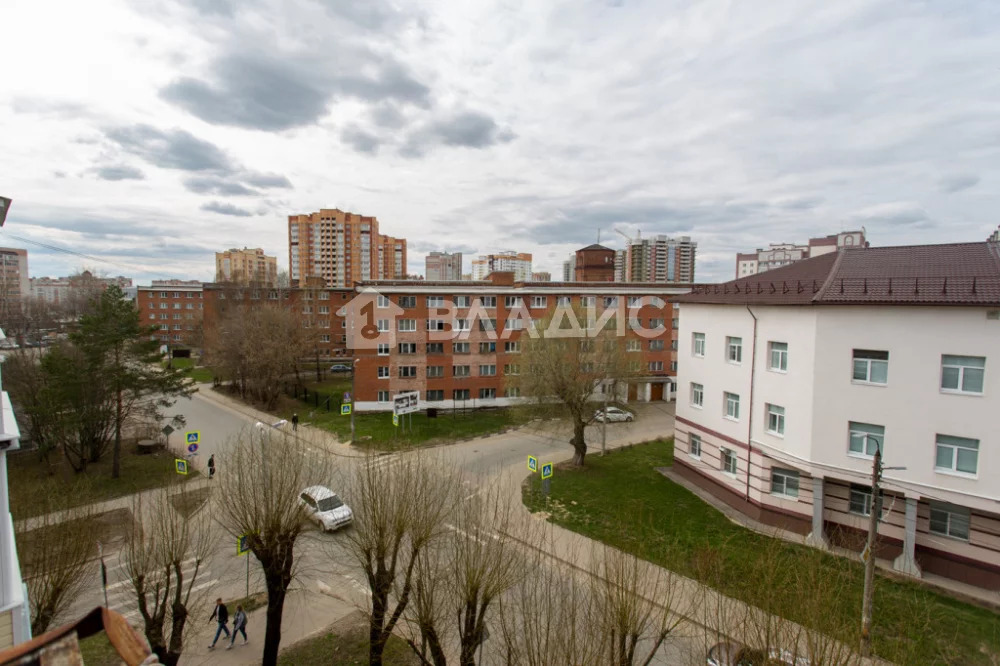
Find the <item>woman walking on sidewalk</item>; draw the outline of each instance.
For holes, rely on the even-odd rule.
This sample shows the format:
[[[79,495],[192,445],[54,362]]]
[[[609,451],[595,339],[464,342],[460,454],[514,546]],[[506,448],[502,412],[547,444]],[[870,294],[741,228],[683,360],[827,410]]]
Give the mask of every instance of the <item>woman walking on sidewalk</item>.
[[[248,642],[248,639],[245,628],[247,623],[247,617],[243,609],[242,605],[238,605],[233,622],[233,630],[229,646],[225,649],[231,649],[235,641],[238,632],[242,634],[244,639],[243,643],[245,646]]]

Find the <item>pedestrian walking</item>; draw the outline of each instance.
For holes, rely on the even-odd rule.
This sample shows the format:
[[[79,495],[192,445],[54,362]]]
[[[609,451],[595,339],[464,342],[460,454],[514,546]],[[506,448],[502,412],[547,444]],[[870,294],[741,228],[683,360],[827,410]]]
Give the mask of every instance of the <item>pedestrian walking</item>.
[[[243,644],[244,645],[248,644],[248,639],[245,628],[247,623],[247,617],[243,609],[242,605],[238,605],[234,618],[233,631],[229,646],[225,649],[231,649],[235,641],[237,633],[238,632],[242,633],[244,639]]]
[[[220,634],[225,633],[226,638],[230,638],[230,633],[227,627],[229,617],[228,610],[221,598],[218,598],[210,620],[216,620],[218,625],[214,640],[209,646],[209,649],[213,649],[219,638]],[[235,629],[233,633],[235,637]]]
[[[291,419],[293,427],[293,431],[297,431],[299,420],[297,413],[293,413],[292,419]]]
[[[214,454],[212,454],[208,461],[208,466],[209,476],[210,480],[214,478],[214,475],[216,470],[214,458]]]

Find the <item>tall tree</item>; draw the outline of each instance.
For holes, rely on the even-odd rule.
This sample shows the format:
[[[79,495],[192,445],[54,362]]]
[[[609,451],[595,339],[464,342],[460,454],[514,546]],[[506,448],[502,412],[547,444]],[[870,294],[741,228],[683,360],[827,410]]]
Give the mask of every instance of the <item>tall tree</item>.
[[[570,443],[574,450],[573,465],[584,465],[587,448],[584,429],[595,420],[596,396],[599,388],[613,393],[640,372],[639,354],[630,359],[627,351],[624,319],[620,316],[596,314],[591,310],[560,307],[550,317],[529,323],[528,336],[522,335],[522,356],[518,372],[508,376],[508,385],[518,389],[522,397],[528,399],[536,410],[550,416],[569,418],[573,431]]]
[[[112,477],[117,479],[120,474],[122,427],[136,405],[144,402],[163,408],[170,406],[177,397],[190,395],[194,390],[193,383],[182,370],[171,368],[164,370],[160,365],[162,358],[158,341],[152,337],[157,327],[142,326],[135,303],[125,299],[122,290],[116,286],[110,286],[94,301],[91,311],[81,317],[78,328],[71,336],[73,343],[82,350],[91,363],[92,376],[98,372],[106,379],[114,408],[114,437]]]

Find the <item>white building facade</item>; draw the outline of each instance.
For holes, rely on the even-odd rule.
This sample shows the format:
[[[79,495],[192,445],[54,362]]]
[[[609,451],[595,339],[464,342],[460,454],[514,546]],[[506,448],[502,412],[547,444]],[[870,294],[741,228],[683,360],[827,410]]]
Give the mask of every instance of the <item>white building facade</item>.
[[[925,572],[992,589],[1000,586],[1000,435],[995,415],[1000,408],[1000,257],[995,244],[976,244],[983,260],[977,267],[957,265],[949,288],[943,275],[911,275],[895,277],[897,288],[878,266],[910,261],[913,271],[941,272],[904,248],[842,251],[838,257],[808,260],[752,281],[739,280],[681,298],[675,464],[678,471],[733,506],[763,522],[810,535],[811,543],[860,549],[869,522],[874,445],[881,446],[884,466],[907,468],[884,471],[879,557],[891,558],[897,571],[918,576]],[[844,293],[838,292],[838,275],[849,284]],[[980,276],[962,276],[962,270],[977,270]],[[904,303],[924,297],[931,303]]]

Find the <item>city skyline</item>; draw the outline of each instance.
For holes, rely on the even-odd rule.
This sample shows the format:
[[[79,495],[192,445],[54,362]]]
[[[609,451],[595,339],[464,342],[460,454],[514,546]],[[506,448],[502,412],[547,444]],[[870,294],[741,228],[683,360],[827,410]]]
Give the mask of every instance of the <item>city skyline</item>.
[[[12,204],[1,244],[30,250],[34,275],[61,275],[99,264],[19,241],[22,237],[110,261],[108,274],[130,273],[141,281],[164,274],[140,270],[160,260],[179,277],[211,278],[213,252],[246,244],[284,258],[283,221],[294,212],[333,206],[375,216],[410,240],[408,273],[421,273],[425,254],[434,250],[477,256],[512,247],[534,255],[534,269],[557,273],[568,254],[597,240],[619,250],[614,230],[691,237],[699,243],[698,280],[713,281],[731,276],[733,254],[778,238],[805,238],[864,226],[874,246],[980,240],[995,229],[998,119],[987,111],[997,103],[995,16],[982,8],[943,14],[924,4],[888,8],[876,1],[770,5],[766,10],[711,2],[477,5],[446,1],[419,8],[374,0],[358,10],[349,3],[178,1],[139,6],[101,0],[95,6],[68,6],[58,26],[39,4],[15,1],[8,11],[0,58],[12,63],[0,112],[8,136],[0,179]],[[35,54],[40,33],[58,46]],[[276,44],[265,52],[247,45]]]

